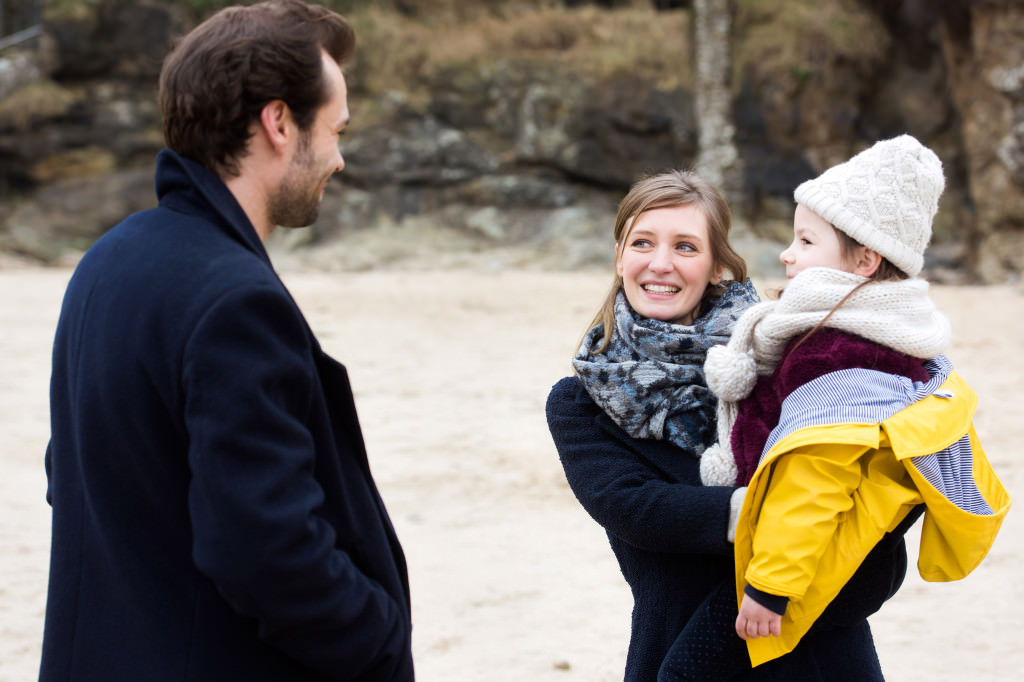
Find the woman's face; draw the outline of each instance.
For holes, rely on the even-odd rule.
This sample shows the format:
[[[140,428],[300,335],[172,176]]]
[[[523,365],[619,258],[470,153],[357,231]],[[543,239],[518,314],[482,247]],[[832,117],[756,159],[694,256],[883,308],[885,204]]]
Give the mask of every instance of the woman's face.
[[[715,266],[709,238],[707,218],[695,205],[688,205],[650,209],[633,221],[622,244],[618,246],[617,271],[622,280],[626,298],[635,311],[645,317],[680,324],[691,324],[697,315],[699,305],[709,284],[721,282],[722,268]]]

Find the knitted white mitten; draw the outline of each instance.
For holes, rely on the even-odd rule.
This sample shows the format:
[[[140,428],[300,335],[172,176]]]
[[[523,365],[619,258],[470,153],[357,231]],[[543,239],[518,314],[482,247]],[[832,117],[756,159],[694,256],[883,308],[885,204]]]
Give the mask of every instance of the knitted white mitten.
[[[730,498],[730,503],[729,526],[727,530],[727,540],[731,543],[735,543],[735,537],[739,519],[747,488],[747,486],[736,488]]]

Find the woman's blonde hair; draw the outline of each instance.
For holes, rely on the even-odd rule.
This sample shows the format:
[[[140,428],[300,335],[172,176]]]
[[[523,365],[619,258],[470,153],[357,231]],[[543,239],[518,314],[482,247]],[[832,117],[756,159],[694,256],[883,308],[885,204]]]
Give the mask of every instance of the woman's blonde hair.
[[[636,182],[620,202],[613,232],[617,248],[616,266],[632,227],[640,215],[649,210],[690,205],[697,207],[707,219],[709,244],[714,268],[728,271],[734,279],[742,282],[747,279],[746,263],[730,245],[728,238],[731,227],[731,213],[724,199],[714,186],[692,171],[672,170],[643,178]],[[614,305],[618,293],[623,290],[623,281],[616,268],[613,283],[604,302],[588,327],[587,332],[598,324],[603,324],[604,337],[599,347],[591,352],[600,353],[608,346],[614,324]],[[712,301],[720,295],[725,287],[712,285],[707,288],[700,303],[700,313],[704,312]]]

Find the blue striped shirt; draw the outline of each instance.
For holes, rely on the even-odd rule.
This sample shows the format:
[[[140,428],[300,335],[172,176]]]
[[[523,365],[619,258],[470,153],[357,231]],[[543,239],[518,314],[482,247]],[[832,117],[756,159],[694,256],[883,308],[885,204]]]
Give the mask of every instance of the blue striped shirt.
[[[949,398],[940,388],[952,370],[952,363],[941,355],[924,362],[931,378],[925,382],[914,382],[908,378],[874,370],[858,368],[840,370],[826,374],[803,385],[794,391],[783,401],[780,420],[767,439],[762,455],[762,459],[781,439],[800,429],[812,426],[846,424],[880,424],[901,410],[930,395]],[[913,464],[934,488],[960,509],[976,515],[990,515],[994,513],[977,488],[972,473],[973,455],[968,434],[964,435],[960,440],[948,447],[935,453],[911,458]]]

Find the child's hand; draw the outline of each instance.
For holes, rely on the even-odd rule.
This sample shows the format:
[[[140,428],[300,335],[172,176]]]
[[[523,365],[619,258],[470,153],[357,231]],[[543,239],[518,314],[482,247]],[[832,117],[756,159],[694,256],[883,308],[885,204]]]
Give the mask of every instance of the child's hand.
[[[782,616],[765,607],[747,595],[743,595],[735,627],[737,633],[741,639],[746,640],[766,636],[779,636],[781,632],[781,622]]]

